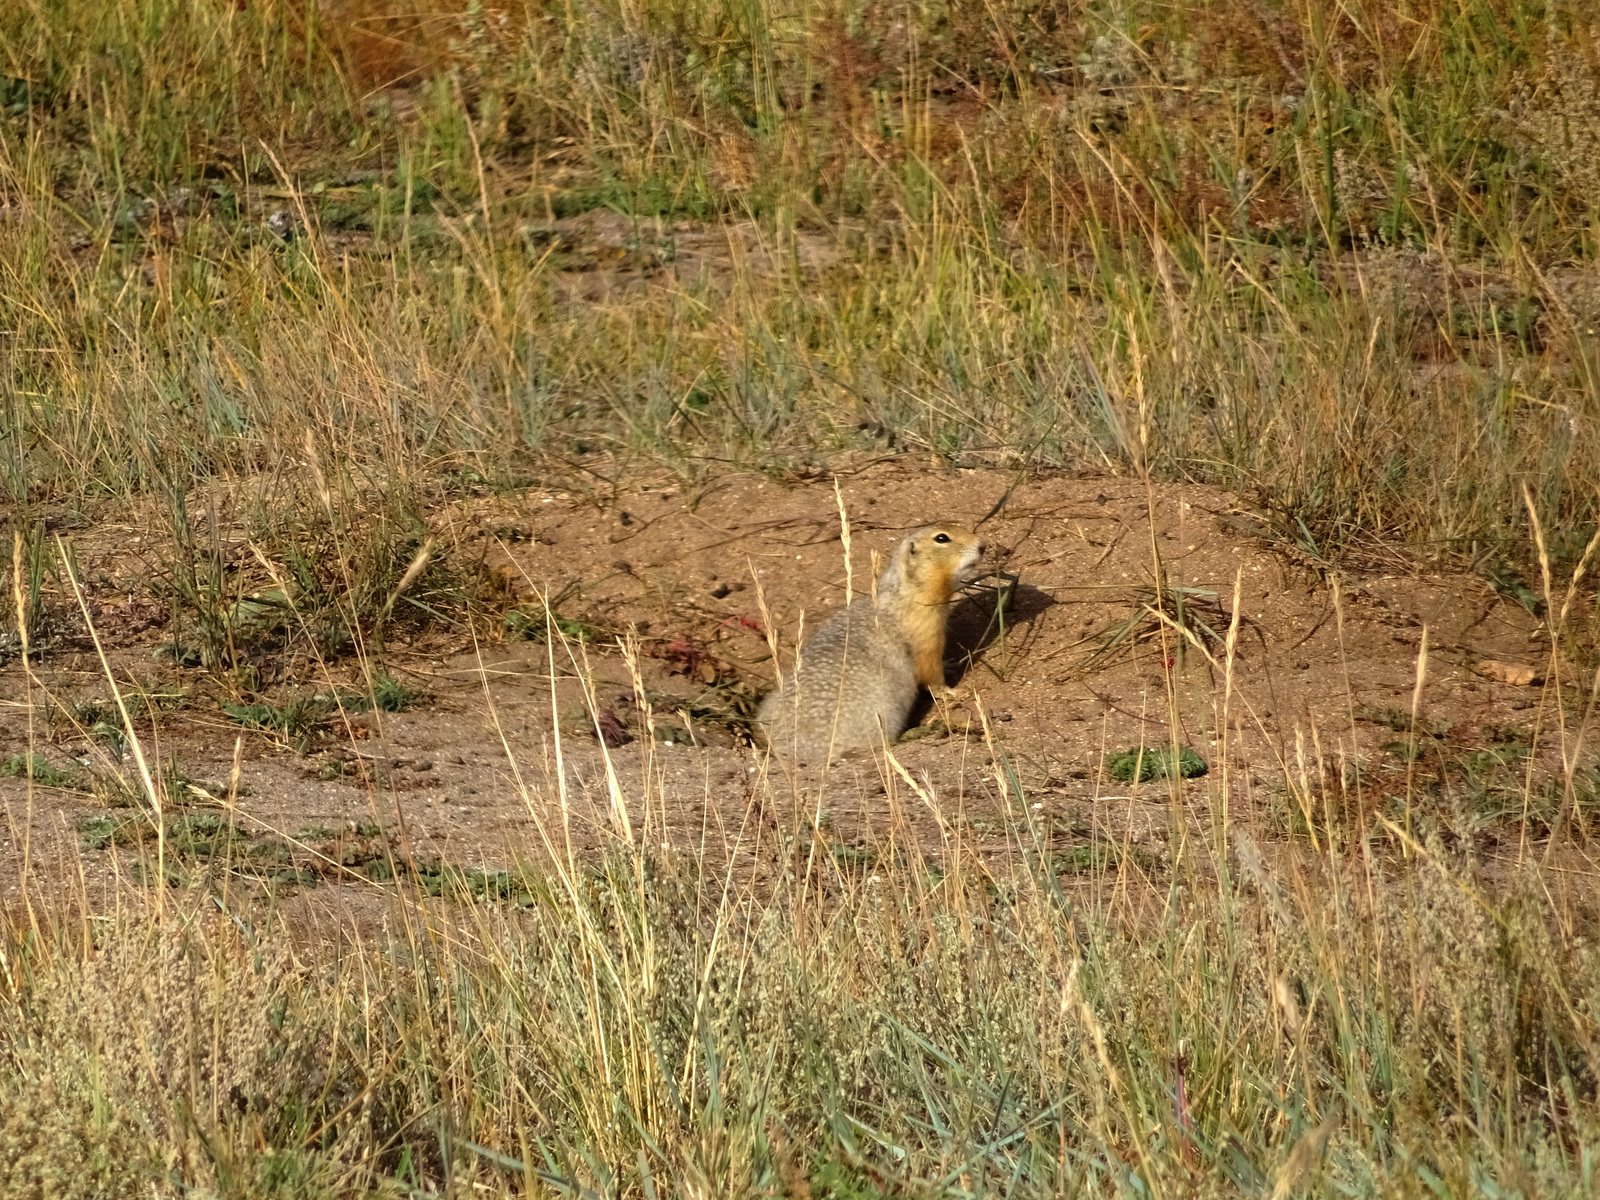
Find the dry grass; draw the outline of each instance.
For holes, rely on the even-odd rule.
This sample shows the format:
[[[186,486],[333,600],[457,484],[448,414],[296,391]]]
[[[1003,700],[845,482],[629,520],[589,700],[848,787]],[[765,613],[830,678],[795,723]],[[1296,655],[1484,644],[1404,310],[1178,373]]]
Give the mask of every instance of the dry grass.
[[[1583,183],[1597,87],[1589,28],[1524,1],[1420,7],[1402,24],[1384,9],[1313,4],[1296,18],[1255,5],[915,10],[906,21],[847,9],[696,6],[410,10],[334,4],[309,28],[299,6],[162,1],[152,5],[21,5],[3,18],[14,113],[0,129],[6,367],[4,485],[17,503],[186,493],[197,480],[299,475],[309,429],[347,510],[415,524],[444,486],[513,484],[560,468],[615,481],[643,457],[695,478],[728,464],[799,467],[852,451],[1122,469],[1138,456],[1162,473],[1221,480],[1261,498],[1287,538],[1324,557],[1377,535],[1473,560],[1518,555],[1527,545],[1519,484],[1530,481],[1547,524],[1582,536],[1595,520],[1600,402],[1595,376],[1594,191]],[[232,529],[283,528],[316,515],[309,489],[283,482],[225,515]],[[602,236],[559,220],[589,211],[621,221]]]
[[[1323,562],[1380,537],[1437,558],[1569,575],[1594,529],[1600,476],[1594,29],[1582,16],[1530,0],[1271,6],[1253,2],[774,7],[766,4],[406,5],[32,0],[0,9],[0,463],[17,617],[0,654],[49,631],[46,576],[64,577],[44,528],[75,508],[157,512],[176,640],[253,692],[236,640],[244,594],[272,586],[316,655],[372,653],[389,619],[471,619],[473,588],[433,518],[452,495],[556,474],[604,494],[645,460],[695,481],[732,463],[783,472],[862,454],[1138,471],[1222,481],[1257,499],[1283,539]],[[1026,796],[1015,794],[1016,872],[991,874],[957,845],[932,862],[821,877],[798,834],[789,878],[765,892],[647,852],[650,831],[617,826],[604,860],[579,863],[551,830],[534,904],[515,912],[400,895],[393,938],[326,963],[295,960],[283,931],[184,892],[156,912],[69,915],[41,902],[11,931],[0,959],[0,1181],[15,1195],[681,1194],[1578,1195],[1594,1189],[1599,981],[1591,913],[1572,909],[1536,854],[1496,883],[1420,830],[1393,860],[1375,853],[1366,823],[1342,824],[1344,784],[1282,770],[1308,833],[1270,857],[1226,827],[1170,830],[1171,866],[1148,895],[1101,874],[1069,896],[1036,851]],[[1224,814],[1221,773],[1194,803]],[[1549,828],[1568,827],[1570,772]]]
[[[740,866],[721,877],[688,858],[653,852],[660,799],[611,770],[602,796],[559,795],[560,824],[541,824],[516,906],[400,886],[384,938],[301,959],[277,919],[254,925],[228,884],[101,915],[37,898],[33,925],[14,925],[0,961],[0,1085],[5,1193],[18,1196],[463,1194],[664,1195],[1208,1195],[1581,1194],[1600,1138],[1594,1076],[1600,979],[1591,908],[1530,850],[1492,880],[1438,828],[1336,820],[1350,783],[1288,770],[1286,785],[1306,810],[1310,833],[1264,850],[1226,812],[1230,772],[1247,771],[1223,741],[1211,776],[1177,791],[1160,865],[1117,870],[1114,839],[1073,868],[1051,861],[1038,818],[993,742],[991,767],[1008,794],[1012,865],[977,855],[954,825],[930,858],[897,814],[923,802],[891,783],[875,866],[836,860],[803,823],[742,845],[733,858],[770,861],[759,887]],[[603,857],[576,856],[564,832],[576,820],[609,829]],[[564,780],[558,761],[522,760],[518,778]],[[784,811],[777,774],[758,783],[761,808]],[[553,811],[530,783],[529,814]]]
[[[1095,838],[1066,861],[992,736],[985,769],[1004,797],[1008,854],[979,850],[953,822],[930,847],[904,815],[942,799],[891,769],[871,853],[834,854],[778,771],[756,775],[749,811],[793,818],[747,825],[722,872],[662,845],[666,805],[650,739],[637,776],[606,762],[598,792],[569,788],[560,733],[538,755],[506,755],[537,831],[514,887],[498,891],[446,872],[439,890],[406,873],[387,900],[386,934],[360,939],[332,929],[337,954],[255,905],[244,874],[213,858],[205,887],[126,893],[133,905],[96,913],[86,892],[65,906],[30,877],[0,953],[0,1143],[7,1195],[831,1195],[1206,1195],[1583,1194],[1600,1140],[1595,1077],[1600,991],[1593,898],[1552,853],[1589,839],[1588,744],[1596,695],[1551,697],[1565,778],[1521,777],[1523,814],[1552,799],[1539,836],[1490,869],[1448,804],[1423,807],[1354,771],[1340,730],[1297,735],[1297,762],[1245,762],[1231,743],[1237,621],[1218,646],[1163,615],[1160,629],[1214,659],[1215,693],[1170,700],[1169,725],[1219,729],[1209,776],[1170,788],[1168,826],[1132,855],[1096,803]],[[1299,817],[1267,846],[1228,808],[1239,778],[1276,772]],[[159,880],[182,848],[172,835],[130,873]],[[604,830],[602,853],[575,852],[574,825]],[[555,623],[550,653],[580,667],[580,649]],[[172,806],[166,778],[151,783],[156,817]]]

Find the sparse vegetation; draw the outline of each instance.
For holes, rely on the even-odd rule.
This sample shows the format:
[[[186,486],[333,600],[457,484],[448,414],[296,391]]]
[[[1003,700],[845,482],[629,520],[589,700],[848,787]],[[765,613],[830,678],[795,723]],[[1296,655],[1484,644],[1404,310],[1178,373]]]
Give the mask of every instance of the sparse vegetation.
[[[225,715],[246,729],[276,734],[302,752],[310,747],[316,735],[328,731],[339,714],[359,714],[375,709],[385,712],[402,712],[416,700],[417,692],[400,684],[384,671],[374,671],[369,678],[370,691],[354,692],[335,690],[310,694],[291,694],[278,703],[262,700],[246,703],[223,702],[221,708]]]
[[[1203,649],[1224,647],[1232,615],[1214,592],[1190,587],[1168,587],[1160,589],[1142,586],[1134,589],[1134,613],[1099,632],[1090,639],[1094,645],[1087,661],[1093,663],[1119,652],[1128,652],[1143,644],[1158,643],[1169,649],[1169,656],[1175,658],[1187,651],[1186,636]]]
[[[293,1178],[293,1195],[390,1194],[444,1182],[505,1195],[531,1191],[896,1194],[910,1187],[957,1195],[1005,1185],[1018,1194],[1160,1194],[1201,1185],[1226,1191],[1385,1194],[1508,1184],[1558,1192],[1576,1185],[1597,1133],[1590,1059],[1600,975],[1587,941],[1563,937],[1530,865],[1503,892],[1487,893],[1436,838],[1418,844],[1400,879],[1385,882],[1369,848],[1348,859],[1297,848],[1275,865],[1241,832],[1233,844],[1167,853],[1096,840],[1004,878],[957,854],[938,868],[904,855],[833,854],[839,873],[807,878],[805,845],[793,846],[794,881],[756,904],[683,859],[657,859],[616,840],[607,856],[574,875],[557,859],[528,875],[421,868],[400,889],[417,929],[444,930],[430,896],[489,902],[450,916],[471,934],[374,946],[326,964],[292,966],[283,931],[204,916],[106,923],[85,946],[71,924],[8,945],[4,1069],[11,1191],[57,1182],[71,1195],[178,1180],[225,1194],[258,1195]],[[169,883],[192,861],[254,860],[236,829],[212,814],[173,824]],[[1060,889],[1118,868],[1186,880],[1175,902]],[[1440,1123],[1461,1112],[1496,1112],[1493,1134],[1440,1138]],[[180,1039],[154,1021],[167,1005],[197,1024]],[[1029,855],[1028,821],[1011,829]]]
[[[1107,772],[1111,778],[1122,782],[1141,781],[1166,778],[1194,778],[1207,774],[1208,766],[1198,753],[1188,746],[1135,747],[1108,757]]]
[[[41,786],[55,788],[74,788],[80,786],[81,778],[79,772],[53,767],[44,757],[31,753],[16,753],[0,762],[0,775],[29,779]]]
[[[505,631],[512,637],[541,642],[546,640],[547,627],[553,627],[561,636],[580,642],[593,641],[598,632],[585,622],[572,618],[567,618],[551,613],[547,621],[545,615],[531,616],[517,609],[509,610],[504,619]]]
[[[1586,7],[1545,0],[1260,3],[1255,0],[1002,0],[995,4],[543,3],[42,0],[0,7],[0,668],[24,678],[30,743],[0,762],[31,807],[5,815],[24,875],[0,922],[0,1194],[22,1196],[1297,1196],[1589,1195],[1600,1163],[1600,965],[1593,903],[1563,883],[1553,849],[1592,848],[1600,802],[1591,738],[1600,618],[1591,583],[1600,507],[1600,27]],[[585,675],[613,634],[493,578],[482,547],[532,533],[471,526],[470,503],[536,486],[605,504],[640,470],[671,474],[687,507],[716,473],[742,467],[789,480],[879,455],[947,466],[1057,467],[1226,485],[1251,503],[1250,528],[1315,577],[1370,556],[1477,571],[1579,669],[1541,682],[1551,716],[1475,738],[1387,701],[1349,716],[1387,729],[1373,756],[1296,723],[1271,769],[1230,759],[1234,605],[1223,594],[1153,577],[1098,649],[1155,654],[1172,731],[1198,720],[1215,739],[1110,754],[1110,776],[1172,794],[1168,826],[1116,835],[1025,792],[995,728],[969,723],[959,752],[986,755],[1006,816],[948,820],[909,771],[884,769],[882,839],[839,842],[827,807],[784,826],[772,778],[738,766],[764,856],[720,870],[614,818],[659,809],[659,775],[616,776],[590,847],[542,824],[511,871],[419,857],[403,828],[367,820],[266,832],[237,810],[238,784],[200,787],[140,741],[182,694],[109,676],[120,698],[68,701],[40,689],[30,665],[43,649],[155,626],[165,667],[203,682],[212,727],[304,751],[353,734],[338,714],[403,711],[422,697],[389,674],[389,650],[428,630],[557,642],[588,694],[562,729],[597,754],[717,731],[747,734],[755,694],[706,644],[668,635],[650,648],[699,692],[685,704],[635,686],[631,730]],[[113,910],[38,889],[26,830],[36,788],[89,788],[112,812],[63,821],[66,839],[128,865]],[[335,881],[383,895],[385,920],[332,952],[277,916],[278,896]],[[81,575],[66,532],[111,514],[144,566],[136,588]],[[1185,646],[1228,661],[1196,713],[1171,683]],[[32,744],[76,738],[117,770],[62,770]],[[380,785],[372,755],[318,765],[318,783]],[[1230,816],[1230,779],[1271,794],[1254,834]],[[921,803],[938,825],[934,856],[903,814]],[[551,778],[554,746],[504,742]],[[1017,600],[1012,576],[993,604],[1002,637]]]
[[[641,10],[477,7],[411,18],[348,0],[309,24],[295,5],[161,0],[152,7],[21,5],[0,16],[13,88],[0,146],[8,370],[4,485],[18,504],[138,497],[166,529],[168,582],[207,663],[226,663],[282,622],[335,650],[384,607],[422,622],[463,609],[470,592],[444,554],[393,604],[439,498],[558,476],[602,489],[641,459],[668,465],[691,482],[726,463],[804,467],[857,451],[930,453],[955,462],[1126,466],[1227,483],[1258,499],[1283,541],[1324,562],[1375,536],[1494,568],[1527,555],[1526,479],[1559,557],[1578,551],[1596,521],[1595,192],[1583,186],[1587,125],[1600,95],[1579,10],[1528,0],[1421,6],[1408,15],[1165,3],[912,10],[893,21],[873,10],[648,5]],[[276,580],[236,540],[242,533],[267,552]]]

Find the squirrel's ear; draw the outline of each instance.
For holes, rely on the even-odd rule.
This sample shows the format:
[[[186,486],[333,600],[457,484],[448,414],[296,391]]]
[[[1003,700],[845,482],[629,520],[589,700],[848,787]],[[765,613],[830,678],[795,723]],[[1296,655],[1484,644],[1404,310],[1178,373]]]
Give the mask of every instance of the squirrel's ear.
[[[913,538],[908,540],[907,545],[907,552],[909,555],[913,555],[917,553],[917,540]]]

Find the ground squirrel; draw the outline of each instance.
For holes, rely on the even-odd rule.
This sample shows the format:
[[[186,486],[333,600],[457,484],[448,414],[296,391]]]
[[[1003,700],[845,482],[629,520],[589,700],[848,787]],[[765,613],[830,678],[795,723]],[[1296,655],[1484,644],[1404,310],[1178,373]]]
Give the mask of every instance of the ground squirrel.
[[[763,703],[757,716],[771,747],[781,755],[810,759],[896,739],[903,731],[920,684],[936,691],[945,687],[943,659],[950,602],[955,591],[973,579],[985,545],[977,535],[955,526],[922,527],[903,538],[878,582],[876,596],[862,596],[826,620],[800,649],[799,666]]]

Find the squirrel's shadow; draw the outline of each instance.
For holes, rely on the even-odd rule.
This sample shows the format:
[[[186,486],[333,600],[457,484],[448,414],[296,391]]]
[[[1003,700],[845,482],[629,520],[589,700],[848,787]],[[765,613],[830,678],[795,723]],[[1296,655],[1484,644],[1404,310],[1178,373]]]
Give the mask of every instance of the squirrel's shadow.
[[[962,681],[987,650],[1003,636],[1013,638],[1018,627],[1027,625],[1057,601],[1047,593],[1028,584],[1017,583],[1011,587],[1003,608],[998,607],[1000,588],[979,587],[965,594],[953,605],[948,624],[945,658],[946,685],[955,686]],[[923,723],[933,706],[932,696],[921,689],[910,714],[909,725],[914,727]]]

